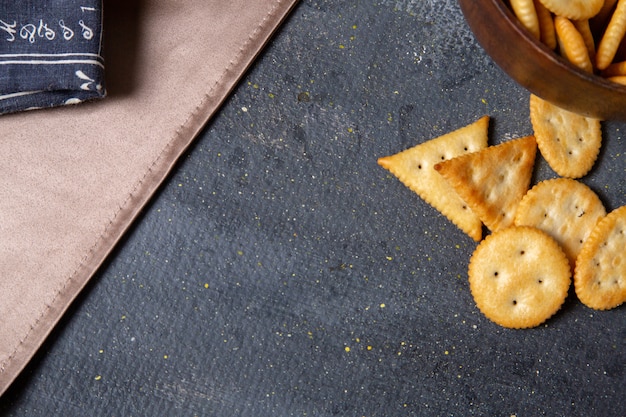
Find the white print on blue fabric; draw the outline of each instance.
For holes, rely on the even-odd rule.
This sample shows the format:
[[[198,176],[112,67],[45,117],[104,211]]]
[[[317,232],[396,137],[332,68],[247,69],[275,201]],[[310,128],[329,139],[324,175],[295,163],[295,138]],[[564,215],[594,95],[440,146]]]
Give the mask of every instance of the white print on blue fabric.
[[[4,32],[6,36],[4,40],[8,42],[14,42],[20,39],[26,40],[32,44],[39,40],[46,40],[51,41],[57,38],[57,33],[61,33],[64,40],[68,41],[72,40],[78,31],[84,40],[92,40],[94,37],[94,30],[86,24],[84,20],[80,19],[72,24],[61,18],[55,21],[41,19],[37,22],[18,22],[16,19],[10,22],[5,19],[0,19],[0,31]],[[82,13],[99,12],[95,7],[79,6]]]
[[[13,65],[17,64],[28,65],[52,65],[75,64],[84,64],[95,65],[104,68],[104,64],[100,60],[101,56],[94,54],[84,53],[68,53],[64,54],[0,54],[0,65]]]
[[[48,0],[32,0],[33,8],[22,10],[17,4],[11,8],[0,10],[0,99],[0,114],[16,111],[67,104],[75,104],[94,98],[104,97],[106,93],[103,80],[104,59],[101,53],[102,43],[102,0],[67,0],[63,7],[54,8],[48,5]],[[66,3],[74,3],[73,7]],[[23,71],[16,68],[22,67]]]
[[[5,41],[10,42],[14,42],[20,38],[33,44],[38,40],[46,40],[51,41],[57,38],[57,31],[62,33],[63,39],[67,41],[72,40],[76,34],[76,30],[80,30],[81,36],[87,40],[92,40],[94,36],[94,30],[88,26],[81,18],[74,29],[67,25],[62,18],[56,24],[51,24],[41,19],[37,24],[29,23],[25,24],[14,21],[10,23],[0,19],[0,30],[6,33]]]
[[[92,87],[94,87],[94,83],[97,81],[86,75],[83,71],[79,70],[78,69],[75,73],[76,76],[83,81],[87,81],[80,85],[80,89],[83,90],[88,91],[92,91]],[[103,87],[99,84],[95,84],[95,90],[100,91]]]

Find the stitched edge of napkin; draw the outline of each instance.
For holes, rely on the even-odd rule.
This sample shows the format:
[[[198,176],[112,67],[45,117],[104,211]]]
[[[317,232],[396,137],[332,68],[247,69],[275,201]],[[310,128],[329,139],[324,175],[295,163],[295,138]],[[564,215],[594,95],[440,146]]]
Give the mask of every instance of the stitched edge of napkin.
[[[210,87],[202,100],[189,115],[183,124],[178,127],[176,133],[149,166],[144,175],[124,201],[115,215],[108,223],[104,231],[86,252],[79,266],[67,280],[56,296],[36,321],[31,324],[30,331],[21,339],[20,343],[4,363],[0,363],[0,397],[5,392],[26,366],[49,335],[74,300],[110,254],[174,167],[178,159],[189,146],[230,93],[297,2],[297,0],[276,0],[268,12],[250,32],[248,38],[241,46],[215,83]]]

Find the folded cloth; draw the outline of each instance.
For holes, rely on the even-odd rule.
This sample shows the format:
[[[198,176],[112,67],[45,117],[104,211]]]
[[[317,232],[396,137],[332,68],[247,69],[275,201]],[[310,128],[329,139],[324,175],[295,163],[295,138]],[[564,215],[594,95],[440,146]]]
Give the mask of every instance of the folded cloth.
[[[102,57],[102,0],[0,0],[0,114],[32,109],[80,103],[84,101],[104,97],[104,61]]]

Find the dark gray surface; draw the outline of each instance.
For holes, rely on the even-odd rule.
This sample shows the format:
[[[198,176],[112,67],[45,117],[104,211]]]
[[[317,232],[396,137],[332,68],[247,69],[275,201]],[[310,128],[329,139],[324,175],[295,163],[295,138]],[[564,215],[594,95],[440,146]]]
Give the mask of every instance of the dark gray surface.
[[[570,296],[559,313],[538,329],[519,331],[503,329],[485,319],[473,304],[467,282],[467,263],[476,244],[376,164],[376,159],[469,123],[486,113],[492,116],[491,143],[531,133],[527,107],[528,94],[505,77],[476,44],[453,0],[304,1],[299,5],[272,44],[182,162],[138,223],[13,387],[0,400],[0,414],[11,416],[369,416],[624,416],[626,316],[624,308],[595,313]],[[605,144],[595,170],[582,180],[598,192],[609,210],[626,203],[623,123],[605,123]],[[539,158],[535,180],[556,176]]]

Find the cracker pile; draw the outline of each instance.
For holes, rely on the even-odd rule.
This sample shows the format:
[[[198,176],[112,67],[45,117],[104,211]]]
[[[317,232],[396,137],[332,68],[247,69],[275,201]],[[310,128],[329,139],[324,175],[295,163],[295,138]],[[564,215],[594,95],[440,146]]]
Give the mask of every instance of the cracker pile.
[[[508,328],[528,328],[538,326],[554,315],[564,303],[573,277],[576,295],[581,302],[592,309],[603,310],[614,308],[626,301],[626,205],[608,214],[600,199],[594,191],[578,180],[590,170],[596,160],[601,140],[599,122],[572,114],[563,114],[562,110],[531,96],[531,119],[535,135],[512,139],[496,145],[488,145],[488,115],[466,126],[393,155],[378,158],[378,163],[440,212],[478,243],[469,263],[468,272],[470,290],[478,308],[491,321]],[[531,180],[538,149],[559,177],[542,181],[531,187]],[[490,231],[483,239],[482,225]]]
[[[574,65],[589,73],[595,73],[617,83],[626,84],[626,50],[622,46],[626,33],[626,0],[510,0],[510,7],[522,25],[536,38],[542,42],[549,48],[558,52]]]

